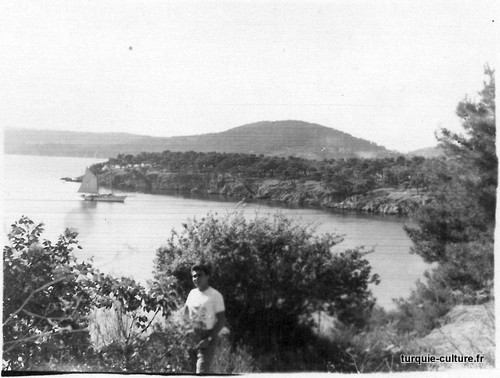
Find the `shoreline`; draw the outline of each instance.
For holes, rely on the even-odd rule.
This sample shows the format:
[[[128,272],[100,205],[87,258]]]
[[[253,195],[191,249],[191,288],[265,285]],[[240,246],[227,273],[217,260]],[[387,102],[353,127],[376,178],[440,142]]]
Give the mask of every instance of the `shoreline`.
[[[124,170],[116,172],[103,172],[98,175],[100,181],[104,184],[113,181],[113,188],[125,191],[147,193],[151,194],[188,193],[211,196],[216,196],[236,201],[251,201],[255,200],[278,204],[284,204],[301,207],[305,206],[323,210],[335,210],[343,212],[385,215],[408,216],[419,207],[432,201],[432,197],[423,192],[412,188],[404,189],[390,187],[376,189],[365,193],[353,195],[346,198],[325,188],[320,181],[298,181],[293,182],[275,179],[261,179],[236,177],[223,174],[187,173],[160,172],[152,170]]]

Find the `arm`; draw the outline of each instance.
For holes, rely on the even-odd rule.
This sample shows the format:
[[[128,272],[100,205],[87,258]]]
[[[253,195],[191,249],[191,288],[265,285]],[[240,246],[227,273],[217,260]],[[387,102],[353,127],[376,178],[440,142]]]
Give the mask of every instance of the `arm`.
[[[182,311],[182,316],[184,320],[188,319],[190,315],[190,311],[188,305],[190,302],[191,296],[191,292],[189,293],[183,308]]]
[[[210,339],[212,340],[216,338],[226,323],[225,308],[224,302],[223,298],[221,294],[217,292],[215,299],[215,309],[214,307],[215,313],[216,321],[210,333]]]
[[[198,343],[197,348],[207,348],[211,342],[213,342],[216,338],[226,323],[225,311],[220,312],[216,313],[216,322],[214,326],[210,331],[210,333],[208,337],[202,340]]]
[[[211,340],[215,339],[226,323],[226,319],[225,312],[224,311],[216,313],[216,319],[217,319],[215,324],[211,331],[210,336]]]

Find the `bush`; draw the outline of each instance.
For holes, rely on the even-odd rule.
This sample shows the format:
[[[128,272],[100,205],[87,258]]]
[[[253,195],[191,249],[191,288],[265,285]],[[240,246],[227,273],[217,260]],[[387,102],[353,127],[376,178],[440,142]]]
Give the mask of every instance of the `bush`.
[[[135,373],[189,373],[194,372],[194,365],[190,362],[189,350],[193,344],[191,327],[181,317],[177,311],[166,317],[159,316],[151,325],[146,332],[136,331],[130,334],[130,328],[126,325],[132,320],[130,315],[116,313],[114,320],[115,327],[121,328],[123,337],[118,336],[112,339],[100,351],[108,366],[112,363],[121,365],[115,370]]]
[[[229,338],[224,336],[219,338],[217,348],[215,354],[212,369],[218,374],[245,374],[257,372],[255,361],[245,347],[232,347]]]
[[[175,277],[174,288],[185,297],[191,287],[190,266],[201,259],[208,261],[214,266],[211,282],[225,296],[226,312],[231,330],[233,346],[241,343],[250,347],[253,355],[260,362],[263,355],[273,354],[278,359],[288,359],[290,349],[302,344],[312,342],[307,331],[313,323],[311,315],[320,310],[335,316],[343,322],[360,328],[366,323],[375,301],[368,289],[368,283],[378,283],[378,275],[371,275],[371,269],[361,250],[351,250],[333,255],[330,248],[340,242],[340,237],[328,234],[319,236],[314,235],[314,230],[294,222],[279,213],[268,219],[256,216],[254,220],[246,220],[240,210],[224,217],[220,217],[210,214],[200,220],[193,220],[186,224],[180,233],[173,232],[166,245],[158,250],[155,265],[155,277],[161,290],[162,284]],[[275,369],[269,365],[265,365],[265,369]],[[295,361],[301,357],[293,354]]]
[[[360,332],[352,329],[346,329],[339,333],[333,342],[339,345],[343,345],[343,351],[342,364],[330,363],[329,368],[330,372],[340,372],[345,371],[361,373],[397,372],[399,371],[420,370],[426,370],[426,365],[406,364],[402,364],[400,358],[401,354],[413,355],[422,354],[422,348],[415,343],[415,335],[412,333],[401,333],[392,322],[384,325],[378,325],[366,329]]]
[[[149,295],[145,289],[128,278],[117,279],[99,272],[88,262],[78,261],[72,253],[75,247],[79,249],[76,230],[67,229],[55,243],[41,239],[43,224],[36,224],[27,217],[23,217],[12,225],[12,229],[8,236],[9,244],[4,247],[3,326],[3,370],[94,371],[98,370],[117,371],[128,368],[121,363],[126,354],[118,355],[114,360],[96,350],[92,334],[95,330],[92,314],[100,308],[110,308],[117,304],[124,315],[131,314],[133,322],[129,324],[130,329],[137,329],[139,334],[148,328],[150,320],[149,312],[168,315],[175,303],[168,291],[159,295]],[[108,339],[114,338],[108,329]],[[120,337],[114,343],[120,345]],[[128,352],[132,343],[128,343]]]
[[[23,217],[12,225],[12,231],[8,236],[10,245],[4,247],[4,264],[3,269],[4,281],[3,334],[4,346],[3,351],[4,369],[13,370],[24,370],[41,369],[45,366],[52,366],[54,361],[72,366],[77,370],[84,369],[87,355],[92,354],[86,316],[92,306],[95,294],[94,276],[96,272],[89,263],[78,262],[71,253],[77,243],[75,231],[67,230],[54,245],[49,240],[41,241],[40,237],[43,231],[43,224],[36,225],[29,218]]]

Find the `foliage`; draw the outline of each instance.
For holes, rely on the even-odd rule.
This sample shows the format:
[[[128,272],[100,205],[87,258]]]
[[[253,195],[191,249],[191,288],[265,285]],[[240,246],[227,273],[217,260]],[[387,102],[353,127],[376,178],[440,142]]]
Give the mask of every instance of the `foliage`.
[[[19,221],[15,222],[8,237],[10,244],[4,247],[3,336],[3,370],[59,370],[64,369],[80,371],[104,369],[103,362],[91,343],[90,315],[94,308],[111,308],[114,303],[118,302],[125,313],[139,310],[161,312],[168,315],[172,307],[169,295],[148,295],[145,289],[129,279],[123,278],[119,280],[101,273],[94,268],[91,262],[79,262],[72,253],[75,247],[79,249],[76,231],[67,229],[54,244],[47,240],[40,240],[43,230],[43,224],[36,224],[27,217],[22,217]],[[149,320],[147,316],[141,316],[134,323],[141,331],[147,327]]]
[[[465,98],[458,106],[456,112],[462,121],[462,125],[467,135],[465,136],[443,129],[439,139],[448,156],[457,162],[461,168],[467,170],[467,175],[461,179],[468,194],[473,194],[489,222],[494,221],[496,205],[496,189],[497,185],[498,163],[496,152],[496,116],[495,93],[495,82],[494,71],[487,65],[484,70],[488,80],[484,82],[484,88],[479,94],[479,100],[475,101]]]
[[[48,241],[40,242],[39,238],[43,230],[42,225],[35,225],[29,218],[23,217],[13,225],[9,238],[11,245],[4,248],[4,300],[3,323],[4,346],[3,359],[8,362],[8,369],[27,369],[50,359],[61,360],[71,360],[76,356],[86,357],[90,347],[87,326],[86,316],[94,300],[95,293],[83,286],[83,282],[92,282],[95,272],[90,264],[77,262],[71,254],[73,247],[76,243],[76,233],[68,229],[54,245]],[[44,342],[48,347],[43,347]],[[50,344],[45,342],[51,340]]]
[[[455,304],[459,302],[459,298],[456,297],[437,271],[432,274],[428,273],[426,275],[427,282],[418,281],[415,289],[408,299],[397,299],[398,311],[395,320],[395,327],[401,333],[412,333],[418,336],[423,336],[429,333],[433,329],[440,325],[439,319],[447,313]]]
[[[108,372],[153,373],[161,373],[174,374],[195,372],[195,357],[193,353],[196,340],[192,322],[184,317],[182,310],[173,311],[167,316],[158,316],[151,320],[151,325],[145,331],[133,326],[137,318],[144,313],[124,313],[118,303],[110,309],[100,309],[93,314],[92,329],[93,340],[96,345],[100,359]],[[254,361],[242,347],[232,348],[227,337],[223,336],[218,342],[213,368],[218,374],[228,374],[252,372]]]
[[[245,374],[257,372],[255,366],[255,361],[248,352],[245,347],[238,346],[235,348],[232,347],[230,341],[226,336],[218,339],[217,349],[216,350],[212,367],[214,372],[218,374]]]
[[[201,189],[215,177],[221,185],[228,180],[259,181],[270,179],[280,180],[295,185],[297,181],[304,182],[309,180],[320,182],[326,191],[330,191],[341,199],[357,194],[361,194],[371,190],[386,187],[414,188],[421,189],[425,187],[427,173],[424,167],[425,159],[419,156],[408,159],[403,156],[374,159],[363,159],[353,158],[336,160],[332,159],[320,161],[290,156],[286,158],[282,157],[239,153],[193,152],[172,152],[167,150],[161,153],[143,152],[137,155],[121,154],[105,163],[96,164],[92,168],[96,173],[101,172],[104,166],[125,168],[126,176],[115,175],[116,186],[127,188],[130,182],[135,182],[135,189],[146,190],[151,187],[151,180],[175,174],[178,180],[189,182],[194,180],[189,189]]]
[[[402,364],[400,358],[401,354],[414,355],[423,354],[421,348],[413,342],[415,339],[414,334],[401,332],[395,327],[394,323],[389,322],[385,324],[379,324],[375,323],[360,332],[349,328],[342,330],[336,337],[335,342],[343,345],[343,352],[342,365],[333,363],[329,363],[329,371],[334,372],[348,371],[358,373],[370,373],[391,372],[410,371],[415,370],[419,371],[426,370],[426,365],[408,364]]]
[[[434,268],[427,276],[427,281],[420,283],[410,299],[398,301],[401,310],[400,329],[414,329],[423,334],[436,326],[437,318],[445,313],[455,304],[475,304],[484,302],[492,298],[493,293],[494,263],[494,236],[497,176],[495,96],[494,71],[487,66],[484,71],[488,78],[477,101],[466,99],[458,104],[457,114],[461,119],[466,136],[443,129],[439,138],[442,147],[446,153],[446,159],[438,160],[429,168],[428,185],[434,200],[428,204],[419,208],[405,229],[414,243],[412,251],[423,257],[427,262],[434,263]]]
[[[378,275],[371,275],[371,269],[361,250],[352,250],[332,255],[330,248],[341,241],[340,237],[328,234],[316,236],[312,229],[296,223],[279,213],[270,218],[256,216],[254,220],[246,220],[241,210],[223,217],[210,214],[200,220],[190,220],[179,233],[173,231],[165,246],[158,250],[155,265],[155,277],[159,286],[175,277],[175,286],[178,292],[186,295],[192,286],[190,278],[190,265],[200,259],[209,261],[213,265],[212,284],[223,293],[232,336],[233,344],[242,343],[253,348],[254,355],[273,353],[282,358],[289,345],[299,345],[304,342],[302,326],[308,330],[313,312],[322,311],[335,316],[345,323],[361,326],[365,323],[375,302],[368,288],[368,283],[378,283]]]
[[[109,371],[115,372],[144,373],[186,373],[193,372],[194,364],[190,361],[189,350],[193,344],[191,327],[180,317],[178,312],[173,312],[166,316],[150,317],[150,327],[142,330],[134,325],[138,318],[147,315],[143,313],[124,313],[119,305],[111,309],[102,309],[93,324],[94,325],[93,334],[100,337],[99,354]]]
[[[444,130],[440,139],[448,157],[445,163],[435,167],[435,175],[437,179],[432,189],[435,193],[435,200],[428,205],[420,208],[414,216],[415,225],[405,227],[415,245],[413,250],[427,261],[453,265],[457,269],[461,263],[469,265],[468,260],[479,260],[473,255],[479,242],[485,247],[482,255],[489,259],[488,248],[493,246],[494,215],[496,199],[497,169],[497,160],[495,152],[495,135],[494,72],[487,67],[486,72],[490,79],[481,93],[481,100],[476,103],[466,100],[458,105],[457,114],[462,118],[464,127],[469,138]],[[491,279],[492,270],[484,279]]]

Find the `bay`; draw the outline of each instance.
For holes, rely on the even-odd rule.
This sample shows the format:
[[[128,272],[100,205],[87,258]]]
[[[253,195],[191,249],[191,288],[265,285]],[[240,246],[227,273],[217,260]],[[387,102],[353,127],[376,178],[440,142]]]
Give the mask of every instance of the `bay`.
[[[187,193],[177,193],[170,195],[155,195],[140,193],[129,193],[125,203],[84,202],[77,192],[80,183],[61,181],[61,177],[74,177],[82,175],[86,167],[104,160],[81,158],[14,155],[4,155],[2,188],[3,194],[3,239],[8,234],[11,224],[24,214],[36,222],[44,222],[45,228],[44,239],[54,240],[67,228],[75,228],[79,233],[78,239],[83,249],[75,252],[78,257],[84,259],[92,258],[96,267],[117,276],[131,277],[144,284],[152,277],[153,261],[157,249],[166,242],[172,230],[179,230],[188,219],[200,218],[209,213],[225,214],[236,209],[239,202],[218,196],[198,196]],[[318,233],[335,233],[344,235],[344,241],[333,248],[338,251],[361,246],[374,250],[367,257],[374,271],[382,277],[380,285],[371,287],[378,304],[387,309],[394,308],[392,298],[408,296],[417,279],[422,279],[424,271],[430,267],[419,257],[409,253],[411,242],[403,230],[405,218],[334,212],[321,209],[257,201],[244,204],[245,217],[270,216],[278,211],[303,223],[315,226]]]

